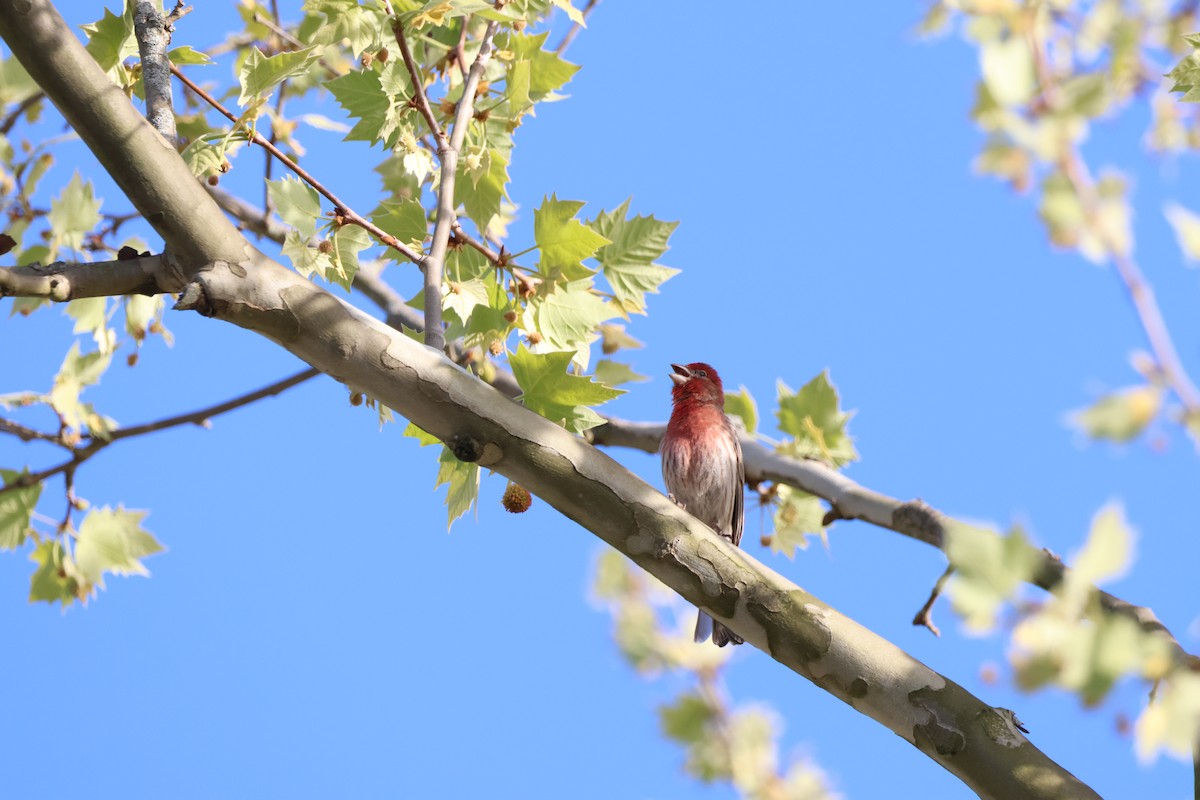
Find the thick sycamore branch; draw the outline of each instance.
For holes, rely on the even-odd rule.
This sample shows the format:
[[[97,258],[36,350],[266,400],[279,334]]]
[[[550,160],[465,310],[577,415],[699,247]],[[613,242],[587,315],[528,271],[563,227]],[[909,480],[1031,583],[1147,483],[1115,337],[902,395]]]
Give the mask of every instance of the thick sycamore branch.
[[[581,439],[511,401],[434,350],[413,341],[259,253],[243,239],[186,168],[92,61],[48,0],[10,0],[0,5],[0,35],[137,207],[163,237],[186,284],[179,305],[267,336],[316,368],[375,397],[447,443],[459,458],[495,470],[523,485],[785,665],[894,731],[955,775],[983,798],[1093,798],[1097,795],[1028,742],[1007,713],[986,704],[716,536],[628,470]]]

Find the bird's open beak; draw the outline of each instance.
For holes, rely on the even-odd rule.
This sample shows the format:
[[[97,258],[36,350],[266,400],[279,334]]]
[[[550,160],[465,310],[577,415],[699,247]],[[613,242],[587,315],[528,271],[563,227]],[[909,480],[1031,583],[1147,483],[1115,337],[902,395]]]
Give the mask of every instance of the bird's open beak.
[[[670,379],[676,384],[681,385],[692,377],[691,371],[685,366],[678,364],[672,364],[673,373],[669,375]]]

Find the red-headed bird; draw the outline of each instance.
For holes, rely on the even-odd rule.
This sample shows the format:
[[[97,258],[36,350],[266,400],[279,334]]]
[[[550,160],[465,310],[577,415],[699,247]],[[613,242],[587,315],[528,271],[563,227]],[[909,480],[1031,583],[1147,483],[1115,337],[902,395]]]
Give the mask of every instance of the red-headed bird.
[[[671,364],[673,410],[662,443],[662,467],[664,482],[672,499],[722,537],[739,546],[744,526],[743,490],[744,472],[742,451],[736,430],[724,412],[724,392],[720,376],[709,364],[698,362],[685,365]],[[744,639],[700,610],[694,634],[695,642],[702,642],[710,637],[717,646],[742,643]]]

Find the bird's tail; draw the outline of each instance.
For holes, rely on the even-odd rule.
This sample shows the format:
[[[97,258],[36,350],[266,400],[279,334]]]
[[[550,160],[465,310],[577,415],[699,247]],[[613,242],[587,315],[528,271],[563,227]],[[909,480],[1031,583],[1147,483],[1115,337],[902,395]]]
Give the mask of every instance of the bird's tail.
[[[731,643],[737,645],[743,644],[744,640],[724,625],[715,621],[704,611],[699,611],[693,639],[697,643],[702,643],[711,638],[714,643],[721,647]]]

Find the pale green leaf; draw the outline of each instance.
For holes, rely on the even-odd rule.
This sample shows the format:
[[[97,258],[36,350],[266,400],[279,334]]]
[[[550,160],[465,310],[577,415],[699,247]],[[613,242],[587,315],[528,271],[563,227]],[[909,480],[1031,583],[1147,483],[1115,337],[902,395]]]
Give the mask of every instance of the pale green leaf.
[[[30,555],[30,560],[38,566],[32,575],[29,598],[30,602],[60,602],[64,608],[74,602],[78,592],[79,585],[74,575],[74,566],[58,539],[47,539],[39,544]]]
[[[51,207],[48,217],[56,242],[73,250],[78,251],[82,249],[84,234],[94,229],[99,223],[101,219],[99,212],[102,201],[95,199],[92,183],[82,179],[77,171],[59,196],[51,200]]]
[[[29,530],[31,515],[42,493],[43,484],[39,482],[27,487],[12,490],[0,495],[0,551],[15,549],[23,543]],[[19,472],[0,468],[0,485],[9,486],[23,476],[28,474],[27,470]]]
[[[147,512],[105,508],[91,509],[80,525],[75,546],[75,563],[79,578],[86,583],[85,589],[92,587],[104,588],[104,573],[149,575],[140,559],[164,551],[162,545],[140,525]]]
[[[646,381],[647,377],[636,372],[627,364],[604,359],[600,359],[596,364],[594,371],[594,378],[601,383],[610,386],[615,386],[625,383]]]
[[[777,505],[773,514],[774,531],[770,539],[770,546],[773,552],[781,553],[790,559],[794,557],[796,548],[807,549],[809,536],[813,535],[824,536],[824,509],[818,497],[786,485],[779,485]]]
[[[480,468],[475,464],[459,460],[448,448],[443,447],[439,460],[439,470],[435,488],[448,484],[446,500],[448,515],[448,528],[459,518],[468,512],[477,502],[480,474]]]
[[[1136,438],[1157,415],[1161,407],[1163,396],[1161,388],[1148,384],[1124,389],[1104,396],[1089,408],[1076,412],[1073,416],[1073,423],[1093,438],[1106,439],[1117,442],[1125,442]]]
[[[945,528],[945,550],[949,561],[955,572],[947,584],[946,592],[969,629],[979,632],[993,629],[1001,606],[1015,595],[1021,586],[1034,575],[1040,563],[1040,554],[1028,541],[1022,530],[1015,528],[1005,537],[992,530],[951,521]]]
[[[289,175],[281,179],[267,181],[268,193],[279,215],[287,224],[296,229],[305,241],[316,234],[318,219],[321,215],[320,197],[316,190],[306,183]]]
[[[1178,204],[1168,203],[1164,209],[1164,213],[1175,232],[1180,249],[1189,263],[1194,264],[1200,262],[1200,216]]]
[[[741,420],[746,431],[751,434],[755,433],[757,429],[758,414],[757,405],[747,388],[743,385],[736,394],[731,392],[726,392],[724,402],[724,409],[726,414],[737,417]]]
[[[797,457],[818,459],[839,466],[859,458],[847,429],[847,424],[853,412],[841,412],[837,390],[830,381],[828,371],[824,371],[795,393],[781,381],[778,385],[779,409],[777,415],[780,430],[794,438],[780,447],[784,452]]]

